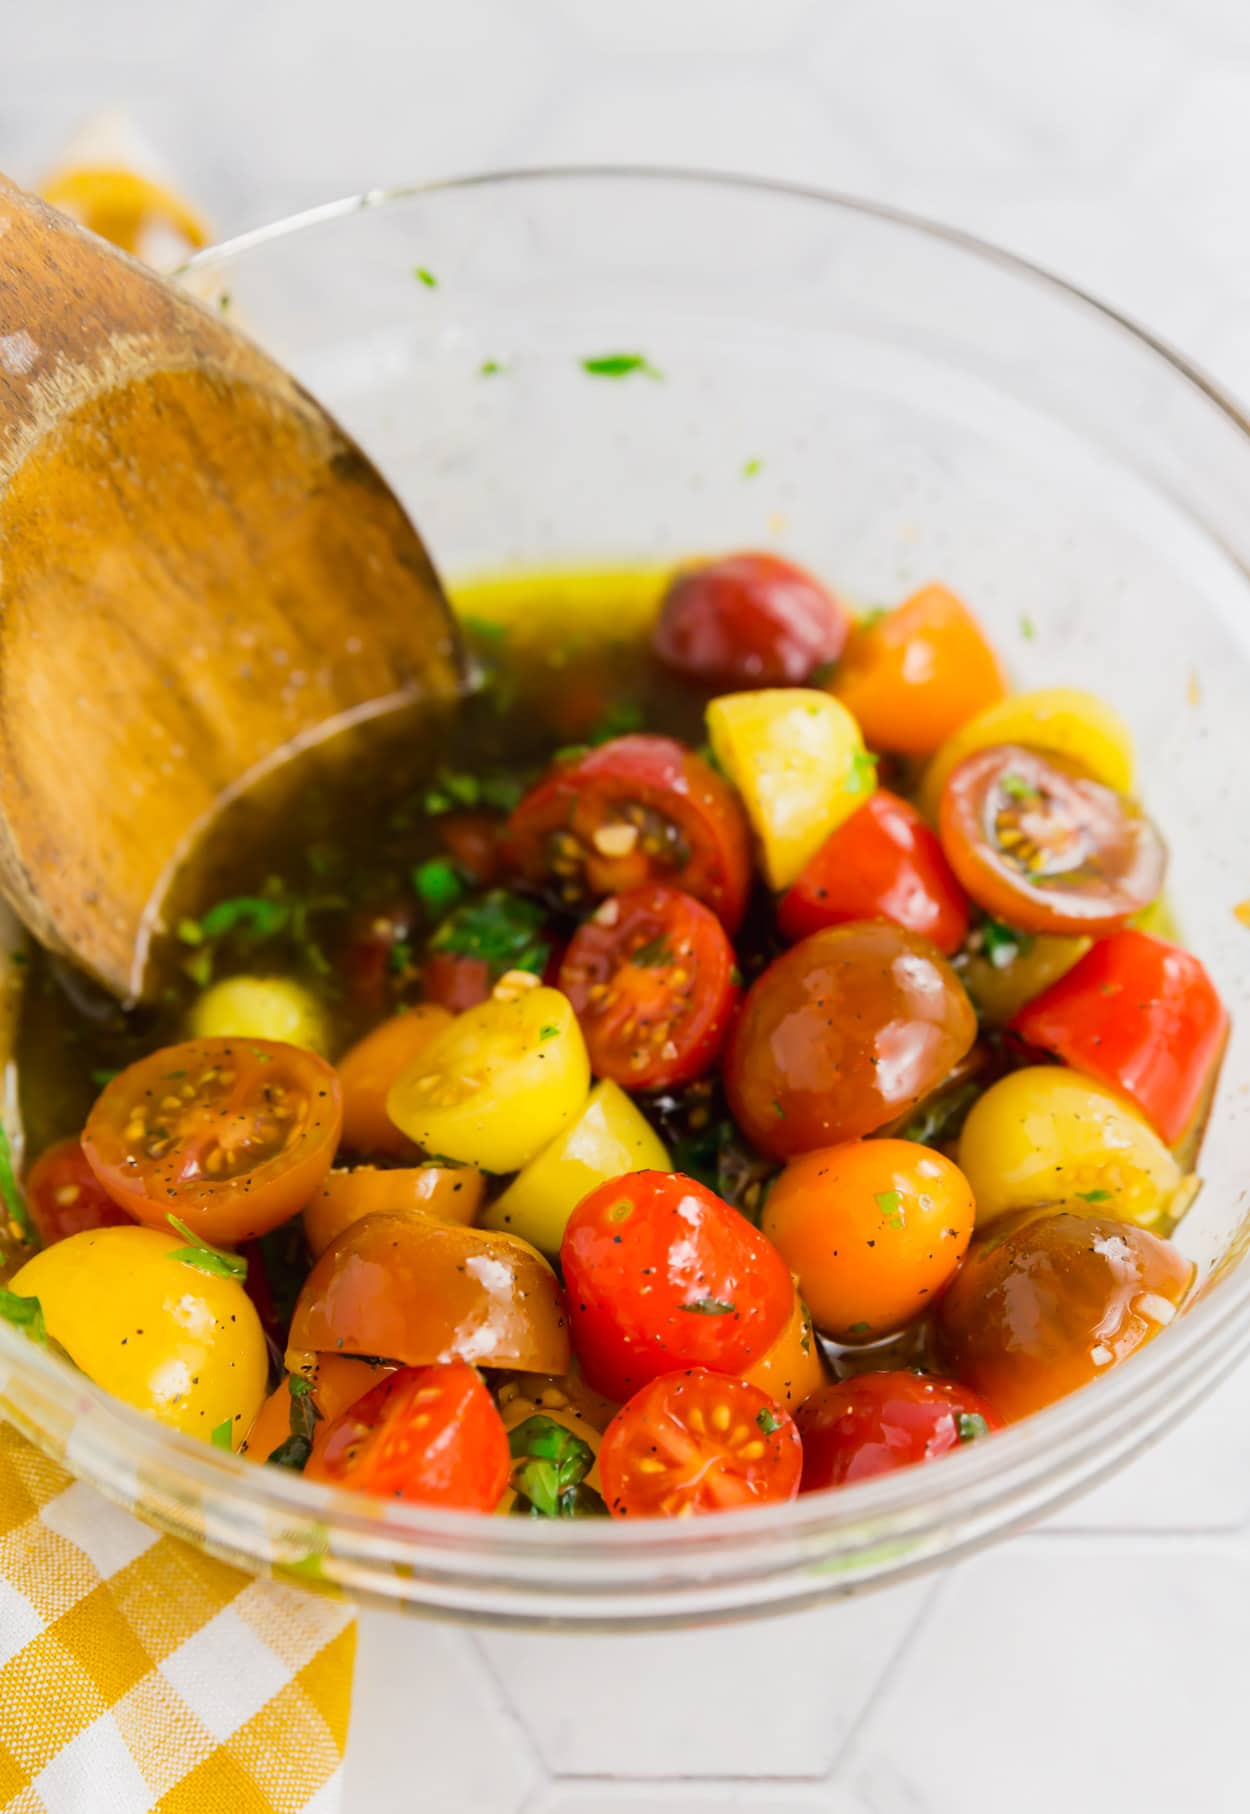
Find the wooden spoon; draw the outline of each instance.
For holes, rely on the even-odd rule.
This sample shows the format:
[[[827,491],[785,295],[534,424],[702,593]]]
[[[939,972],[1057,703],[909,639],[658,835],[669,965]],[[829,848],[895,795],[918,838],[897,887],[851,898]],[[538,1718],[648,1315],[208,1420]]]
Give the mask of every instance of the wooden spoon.
[[[462,686],[460,646],[436,571],[401,505],[359,448],[304,390],[242,335],[184,293],[0,178],[0,889],[34,935],[125,998],[142,993],[149,935],[169,875],[219,804],[275,759],[356,720],[408,701],[451,701]]]

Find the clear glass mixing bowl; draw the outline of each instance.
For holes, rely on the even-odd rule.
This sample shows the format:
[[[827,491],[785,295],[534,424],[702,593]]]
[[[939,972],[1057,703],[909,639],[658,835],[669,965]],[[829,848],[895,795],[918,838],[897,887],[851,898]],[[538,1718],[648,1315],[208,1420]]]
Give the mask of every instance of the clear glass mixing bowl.
[[[163,1432],[0,1324],[0,1412],[106,1492],[229,1559],[409,1605],[497,1622],[640,1626],[746,1615],[841,1595],[963,1553],[1066,1500],[1152,1440],[1227,1371],[1250,1341],[1250,1269],[1239,1263],[1250,1196],[1250,932],[1232,910],[1250,891],[1250,437],[1239,409],[1167,349],[1073,289],[966,237],[853,201],[766,184],[667,173],[567,171],[499,176],[350,200],[242,238],[197,258],[183,276],[210,305],[227,308],[334,410],[398,486],[448,576],[520,566],[663,561],[699,550],[776,544],[864,601],[891,601],[932,576],[953,584],[985,618],[1021,685],[1083,681],[1108,697],[1132,723],[1141,750],[1142,790],[1172,843],[1175,907],[1235,1013],[1235,1030],[1203,1160],[1204,1187],[1179,1236],[1203,1280],[1192,1308],[1135,1360],[1063,1404],[943,1462],[767,1511],[648,1528],[464,1518],[337,1494]],[[641,353],[662,377],[593,378],[581,361],[605,353]]]

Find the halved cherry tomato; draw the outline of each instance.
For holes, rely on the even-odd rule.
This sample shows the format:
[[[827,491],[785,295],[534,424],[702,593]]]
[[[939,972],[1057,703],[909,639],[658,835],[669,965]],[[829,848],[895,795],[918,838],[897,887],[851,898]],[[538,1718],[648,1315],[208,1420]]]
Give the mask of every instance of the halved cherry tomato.
[[[474,1368],[461,1359],[443,1364],[404,1368],[384,1379],[335,1420],[306,1466],[305,1476],[381,1497],[477,1512],[491,1512],[509,1483],[511,1460],[507,1434],[497,1408]]]
[[[387,1011],[393,983],[400,980],[406,968],[408,955],[419,930],[418,914],[415,903],[407,902],[358,914],[350,922],[339,962],[349,1009],[363,1020],[375,1020]]]
[[[976,1015],[955,973],[934,947],[911,933],[885,923],[858,922],[813,934],[775,960],[748,991],[728,1043],[723,1074],[732,1113],[749,1139],[765,1153],[782,1158],[880,1129],[935,1088],[970,1048],[976,1036]]]
[[[302,1212],[304,1232],[312,1255],[317,1258],[345,1228],[370,1214],[425,1215],[468,1226],[472,1223],[486,1191],[483,1174],[474,1167],[431,1164],[382,1169],[365,1166],[332,1169]]]
[[[735,952],[717,916],[691,896],[672,888],[652,886],[608,898],[573,936],[560,967],[558,986],[571,1000],[586,1040],[592,1071],[631,1089],[668,1089],[690,1082],[712,1068],[725,1038],[738,994]]]
[[[998,660],[975,617],[964,603],[943,585],[928,585],[891,611],[854,631],[830,687],[856,717],[870,747],[916,756],[930,755],[969,719],[1004,696],[1006,686]]]
[[[306,1377],[311,1388],[310,1397],[318,1415],[313,1427],[312,1451],[320,1451],[333,1420],[395,1369],[392,1365],[368,1359],[331,1354],[315,1355]],[[248,1432],[240,1450],[252,1460],[263,1463],[291,1436],[291,1375],[287,1375],[265,1401]]]
[[[682,1366],[704,1366],[726,1373],[740,1373],[764,1356],[786,1325],[793,1305],[793,1283],[778,1253],[751,1223],[704,1186],[678,1173],[637,1172],[606,1183],[586,1196],[568,1219],[560,1252],[573,1340],[585,1376],[595,1388],[620,1402],[648,1381]]]
[[[803,1446],[802,1492],[821,1491],[936,1458],[1002,1427],[999,1416],[983,1398],[953,1380],[905,1371],[866,1373],[853,1379],[822,1387],[795,1414]]]
[[[1056,1400],[1102,1374],[1140,1348],[1172,1320],[1192,1281],[1195,1267],[1174,1246],[1143,1229],[1110,1219],[1059,1212],[1030,1217],[1004,1234],[995,1229],[973,1245],[961,1271],[940,1304],[937,1322],[938,1351],[950,1371],[973,1390],[986,1396],[1005,1419],[1014,1420]]]
[[[395,1080],[451,1022],[451,1015],[442,1007],[423,1003],[382,1022],[339,1059],[336,1067],[343,1092],[342,1145],[360,1155],[384,1155],[396,1158],[412,1158],[419,1149],[394,1125],[386,1111],[386,1097]]]
[[[930,1307],[954,1274],[968,1246],[976,1218],[972,1192],[961,1171],[943,1155],[911,1141],[881,1138],[822,1148],[792,1160],[770,1188],[760,1224],[794,1274],[817,1329],[840,1340],[863,1341],[890,1334]]]
[[[1058,1055],[1069,1065],[1129,1095],[1168,1145],[1177,1145],[1199,1114],[1213,1083],[1228,1036],[1228,1014],[1203,964],[1183,948],[1128,928],[1098,942],[1070,971],[1018,1013],[1011,1025],[1031,1044]]]
[[[427,951],[420,965],[421,992],[424,1002],[432,1007],[459,1014],[488,1000],[495,980],[491,965],[486,960],[445,951]]]
[[[440,841],[461,872],[479,887],[488,887],[498,880],[501,868],[499,844],[505,821],[501,815],[485,812],[462,811],[444,814],[437,819],[436,826]]]
[[[732,933],[742,918],[750,880],[749,837],[741,805],[727,784],[706,762],[672,738],[635,733],[614,740],[558,765],[523,798],[509,822],[506,847],[512,863],[532,884],[549,883],[567,907],[656,882],[674,883],[710,907]]]
[[[933,831],[909,803],[887,790],[879,790],[831,834],[778,904],[778,926],[788,940],[798,940],[826,927],[855,920],[884,918],[927,939],[949,957],[961,948],[968,932],[968,901]]]
[[[414,1215],[374,1214],[349,1224],[321,1255],[304,1284],[291,1323],[288,1366],[301,1372],[310,1353],[331,1352],[376,1356],[414,1366],[460,1357],[477,1365],[556,1374],[567,1372],[570,1356],[568,1329],[557,1278],[543,1257],[520,1238]]]
[[[339,1140],[342,1112],[340,1083],[330,1064],[306,1050],[270,1041],[214,1038],[163,1048],[124,1070],[108,1083],[88,1117],[82,1145],[92,1169],[107,1193],[139,1221],[164,1230],[171,1215],[183,1219],[195,1234],[210,1242],[239,1242],[268,1231],[294,1215],[316,1190],[329,1170]]]
[[[669,583],[652,636],[652,649],[667,666],[709,685],[721,687],[803,685],[817,667],[838,659],[852,626],[848,608],[808,572],[773,554],[744,552],[681,572]]]
[[[1135,802],[1094,780],[1070,760],[1009,743],[976,751],[954,769],[943,792],[939,818],[941,839],[951,865],[972,898],[989,913],[1031,933],[1107,933],[1115,930],[1159,896],[1166,872],[1166,850],[1156,829]]]
[[[603,1495],[613,1518],[680,1517],[788,1501],[797,1494],[802,1466],[802,1447],[792,1416],[756,1387],[718,1372],[697,1367],[655,1378],[626,1403],[608,1425],[599,1451],[599,1466]]]
[[[134,1219],[107,1194],[93,1172],[78,1138],[70,1136],[45,1150],[35,1162],[25,1180],[26,1203],[41,1243],[45,1247],[84,1230],[131,1223]]]

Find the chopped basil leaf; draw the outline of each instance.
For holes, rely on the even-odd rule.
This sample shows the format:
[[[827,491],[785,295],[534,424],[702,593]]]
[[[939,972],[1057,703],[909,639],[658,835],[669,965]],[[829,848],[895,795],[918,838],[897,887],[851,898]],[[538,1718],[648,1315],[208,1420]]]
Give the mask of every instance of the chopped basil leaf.
[[[550,957],[550,943],[543,933],[547,913],[540,904],[499,888],[464,903],[442,921],[429,940],[429,949],[484,960],[496,979],[509,970],[521,970],[541,975]]]
[[[203,915],[197,925],[202,941],[214,941],[238,930],[243,930],[254,940],[264,940],[285,929],[290,919],[291,908],[288,902],[271,898],[242,896],[218,902]]]
[[[115,1068],[101,1068],[92,1070],[89,1074],[91,1082],[99,1088],[103,1089],[119,1074],[119,1070]]]
[[[1022,776],[1009,773],[1003,777],[1000,784],[1003,791],[1011,798],[1021,802],[1035,801],[1039,796],[1039,791],[1035,785]]]
[[[443,914],[456,905],[464,894],[464,884],[457,866],[449,857],[439,857],[430,859],[412,868],[411,877],[413,888],[428,913],[432,915]]]
[[[856,751],[852,758],[847,779],[848,792],[870,792],[875,788],[878,758],[872,752],[860,749]]]
[[[600,1498],[583,1484],[594,1463],[594,1452],[587,1442],[546,1414],[536,1413],[509,1432],[509,1448],[514,1459],[511,1485],[527,1515],[559,1518],[591,1514],[604,1510]]]
[[[292,1398],[304,1398],[311,1395],[313,1389],[312,1380],[301,1374],[291,1374],[288,1380],[288,1388]]]
[[[638,948],[631,956],[630,961],[634,966],[644,968],[661,968],[670,965],[674,960],[674,954],[666,934],[661,933]]]
[[[904,1225],[904,1215],[900,1193],[896,1190],[889,1190],[875,1193],[875,1202],[887,1224],[896,1229],[902,1229]]]
[[[497,621],[470,614],[460,618],[459,622],[463,633],[483,643],[498,649],[507,639],[507,626]]]
[[[756,1422],[765,1435],[771,1435],[781,1428],[781,1423],[770,1407],[764,1407],[757,1413]]]
[[[918,1144],[934,1145],[957,1136],[968,1111],[981,1093],[981,1085],[975,1081],[968,1081],[960,1086],[939,1092],[921,1106],[902,1130],[900,1137]]]
[[[0,1287],[0,1317],[14,1325],[26,1329],[30,1339],[40,1342],[46,1341],[46,1330],[41,1304],[37,1298],[15,1293]]]
[[[460,808],[483,807],[510,813],[519,801],[524,791],[522,783],[513,776],[484,776],[440,770],[434,783],[423,795],[423,808],[428,815],[438,816]]]
[[[1033,935],[1016,929],[992,917],[987,916],[980,927],[980,936],[983,953],[994,968],[1003,970],[1031,950],[1034,942]]]
[[[959,1412],[956,1419],[959,1441],[965,1444],[988,1434],[990,1429],[982,1414]]]
[[[233,1418],[227,1418],[212,1430],[211,1439],[213,1446],[229,1451],[233,1451]]]
[[[312,1397],[312,1383],[301,1375],[294,1374],[287,1376],[290,1401],[290,1435],[265,1459],[270,1464],[302,1472],[311,1453],[315,1427],[322,1417]]]
[[[868,1333],[871,1327],[870,1323],[866,1321],[860,1321],[848,1327],[848,1334],[855,1335]]]
[[[540,1029],[539,1036],[539,1041],[544,1042],[550,1039],[558,1036],[560,1030],[558,1026],[554,1025],[545,1025]]]
[[[201,1240],[179,1217],[169,1214],[166,1218],[170,1225],[189,1245],[169,1253],[169,1258],[213,1276],[243,1281],[247,1275],[247,1262],[242,1256],[225,1252]]]
[[[617,353],[582,358],[581,368],[589,375],[616,379],[638,374],[659,380],[663,375],[644,355],[635,353]]]
[[[1112,1193],[1106,1189],[1100,1188],[1085,1192],[1076,1192],[1077,1197],[1084,1202],[1096,1204],[1110,1200]]]
[[[723,1301],[708,1296],[678,1306],[683,1310],[691,1313],[710,1316],[721,1316],[735,1313],[736,1305],[731,1301]]]
[[[16,1179],[9,1136],[2,1122],[0,1122],[0,1196],[10,1224],[16,1228],[23,1239],[29,1243],[36,1242],[36,1233],[22,1192]]]
[[[587,747],[597,747],[616,738],[639,730],[644,724],[643,710],[634,702],[622,701],[611,707],[586,735]]]

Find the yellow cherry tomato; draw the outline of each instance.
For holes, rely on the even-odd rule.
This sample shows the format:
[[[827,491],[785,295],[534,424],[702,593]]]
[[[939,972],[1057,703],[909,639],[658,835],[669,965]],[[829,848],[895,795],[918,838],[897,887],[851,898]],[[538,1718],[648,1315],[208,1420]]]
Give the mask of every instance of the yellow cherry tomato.
[[[479,1218],[480,1225],[518,1234],[549,1255],[558,1252],[567,1219],[584,1196],[604,1181],[631,1171],[672,1169],[669,1154],[646,1118],[615,1081],[603,1080],[592,1090],[578,1119],[532,1160],[494,1203],[490,1204]]]
[[[226,978],[207,989],[194,1003],[189,1014],[191,1035],[198,1038],[224,1037],[265,1039],[298,1046],[325,1055],[328,1048],[328,1034],[324,1013],[312,993],[292,978],[241,975]]]
[[[760,1225],[792,1270],[817,1328],[836,1339],[858,1343],[890,1334],[929,1308],[953,1275],[970,1241],[975,1217],[973,1195],[966,1178],[949,1159],[913,1141],[881,1138],[850,1141],[808,1152],[790,1162],[769,1191]]]
[[[1083,766],[1093,778],[1124,794],[1132,790],[1135,762],[1131,731],[1117,712],[1098,697],[1079,689],[1060,687],[1013,695],[977,714],[940,748],[924,774],[920,792],[920,806],[935,821],[946,780],[964,758],[981,749],[1008,743],[1020,744],[1067,757]]]
[[[810,1312],[796,1289],[790,1320],[770,1348],[742,1377],[766,1393],[776,1402],[791,1411],[826,1381],[826,1373]]]
[[[1036,1066],[1010,1073],[991,1086],[970,1111],[959,1139],[958,1159],[975,1195],[979,1227],[1006,1213],[1047,1206],[1150,1226],[1165,1216],[1182,1180],[1176,1160],[1137,1111],[1113,1091],[1062,1066]]]
[[[845,706],[820,690],[787,687],[732,694],[712,700],[705,713],[709,737],[717,761],[742,798],[760,844],[766,880],[775,891],[789,887],[824,840],[873,793],[876,777],[857,723]]]
[[[540,985],[489,1000],[465,1012],[432,1041],[390,1089],[387,1111],[402,1131],[432,1155],[449,1157],[498,1174],[523,1168],[580,1115],[590,1087],[590,1068],[584,1041],[569,1000],[557,990]]]
[[[982,944],[980,949],[971,948],[955,962],[957,971],[982,1019],[992,1025],[1003,1026],[1027,1003],[1064,975],[1089,950],[1091,941],[1085,938],[1043,934],[1034,936],[1021,933],[1014,955],[997,940],[991,945]]]
[[[39,1299],[48,1331],[85,1375],[123,1401],[190,1435],[220,1442],[228,1425],[233,1448],[244,1439],[265,1397],[268,1369],[266,1344],[257,1314],[240,1281],[211,1274],[174,1256],[189,1246],[182,1238],[150,1228],[113,1226],[73,1235],[29,1259],[11,1282],[12,1291]]]

